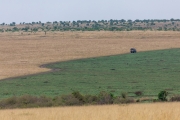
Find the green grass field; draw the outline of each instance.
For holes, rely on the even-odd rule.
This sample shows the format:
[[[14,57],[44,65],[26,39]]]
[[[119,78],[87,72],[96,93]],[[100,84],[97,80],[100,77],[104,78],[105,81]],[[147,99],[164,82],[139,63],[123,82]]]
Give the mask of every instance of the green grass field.
[[[171,94],[180,94],[180,49],[172,49],[170,50],[164,50],[143,52],[139,52],[135,54],[127,54],[112,56],[93,58],[76,60],[64,62],[55,63],[46,65],[45,66],[54,70],[51,72],[28,76],[25,76],[17,78],[8,79],[0,81],[0,99],[5,98],[12,96],[18,96],[26,94],[35,95],[40,96],[38,95],[54,96],[72,93],[72,91],[79,91],[83,94],[97,94],[101,91],[107,91],[119,96],[123,92],[127,92],[129,96],[135,96],[134,92],[138,91],[142,91],[144,94],[144,96],[156,96],[162,90],[166,90]]]

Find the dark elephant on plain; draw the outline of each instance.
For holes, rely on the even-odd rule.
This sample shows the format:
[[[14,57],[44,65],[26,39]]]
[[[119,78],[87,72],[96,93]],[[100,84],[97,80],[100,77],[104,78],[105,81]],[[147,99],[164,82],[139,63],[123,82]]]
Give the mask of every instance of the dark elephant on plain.
[[[135,48],[131,48],[130,51],[130,53],[136,53],[137,52]]]

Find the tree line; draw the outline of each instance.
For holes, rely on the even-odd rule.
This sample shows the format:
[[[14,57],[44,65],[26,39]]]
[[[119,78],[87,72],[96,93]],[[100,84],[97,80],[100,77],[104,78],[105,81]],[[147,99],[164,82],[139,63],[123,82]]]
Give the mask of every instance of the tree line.
[[[22,22],[18,24],[17,24],[14,22],[13,22],[9,24],[4,23],[0,24],[0,32],[17,31],[22,31],[27,32],[31,31],[32,32],[36,32],[40,30],[43,31],[98,31],[102,30],[109,31],[122,31],[141,30],[150,30],[169,31],[180,31],[180,19],[173,19],[173,18],[168,20],[166,19],[160,19],[162,20],[156,19],[150,19],[138,20],[140,19],[132,20],[124,20],[126,19],[116,20],[111,19],[109,20],[97,20],[99,21],[91,20],[87,20],[67,21],[57,21],[42,23],[41,21],[37,22],[33,22],[29,23]]]

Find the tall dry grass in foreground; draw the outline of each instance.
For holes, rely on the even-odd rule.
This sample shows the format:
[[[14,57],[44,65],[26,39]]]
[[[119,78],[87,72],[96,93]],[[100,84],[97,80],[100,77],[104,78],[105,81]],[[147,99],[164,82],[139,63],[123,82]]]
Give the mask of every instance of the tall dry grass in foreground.
[[[168,31],[167,32],[147,31],[113,32],[106,31],[94,32],[48,32],[45,36],[43,32],[33,33],[24,33],[22,36],[19,32],[14,33],[8,32],[10,33],[0,33],[0,57],[1,55],[0,62],[0,79],[18,76],[32,74],[36,73],[49,71],[49,69],[39,67],[40,65],[45,64],[52,62],[63,61],[75,59],[84,58],[103,56],[113,55],[118,54],[129,53],[129,49],[132,47],[136,48],[138,52],[141,51],[164,49],[175,48],[180,47],[180,32],[176,32]]]
[[[93,106],[75,107],[71,107],[51,108],[29,109],[6,110],[0,111],[0,116],[1,120],[179,120],[180,118],[180,103],[156,103],[152,104],[141,104],[121,105],[100,106]]]

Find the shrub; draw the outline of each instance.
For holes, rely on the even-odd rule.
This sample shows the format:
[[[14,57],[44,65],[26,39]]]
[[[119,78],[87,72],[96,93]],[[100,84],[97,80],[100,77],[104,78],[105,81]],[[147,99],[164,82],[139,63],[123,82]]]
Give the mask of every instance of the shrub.
[[[42,96],[38,98],[37,101],[37,106],[40,107],[49,107],[53,106],[53,103],[52,98],[44,96]]]
[[[83,94],[82,96],[79,91],[75,91],[71,94],[75,96],[74,97],[78,99],[80,102],[84,103],[85,102]]]
[[[162,101],[167,101],[167,98],[166,98],[168,94],[168,92],[166,91],[161,91],[158,95],[158,99]]]
[[[106,91],[103,91],[99,93],[98,98],[98,104],[113,104],[113,94],[105,92]]]
[[[129,97],[128,99],[126,93],[122,93],[122,97],[121,98],[119,97],[115,98],[113,94],[106,92],[103,91],[98,94],[97,96],[95,95],[86,95],[84,96],[77,91],[76,91],[72,93],[73,94],[59,96],[52,98],[44,96],[36,97],[37,96],[26,95],[18,97],[13,97],[6,99],[0,101],[0,107],[1,109],[14,108],[26,108],[39,107],[43,107],[60,106],[73,106],[78,105],[93,104],[113,104],[114,102],[117,103],[131,103],[135,101]]]
[[[127,93],[123,92],[122,91],[121,96],[122,98],[126,99],[127,97]]]
[[[91,95],[85,95],[84,98],[86,104],[97,104],[98,100],[98,97],[94,95],[95,96]]]
[[[178,95],[171,97],[170,101],[180,101],[180,96]]]
[[[0,101],[0,108],[24,108],[39,107],[49,107],[53,106],[53,104],[52,99],[45,96],[38,97],[27,95],[23,95],[25,96],[17,97],[13,97]]]
[[[36,107],[35,103],[36,104],[38,100],[38,98],[33,96],[27,95],[23,95],[25,96],[22,96],[18,98],[16,104],[18,105],[16,106],[22,108],[31,107]]]
[[[0,108],[14,108],[15,106],[17,101],[17,97],[10,97],[12,98],[5,99],[0,102]]]
[[[66,106],[71,106],[78,105],[82,105],[82,102],[79,101],[79,99],[75,98],[74,95],[70,94],[71,95],[65,95],[61,96],[61,105]]]
[[[52,99],[53,102],[53,106],[59,106],[63,105],[62,101],[61,96],[57,96]]]
[[[136,91],[134,94],[137,96],[141,96],[143,94],[142,91]]]

